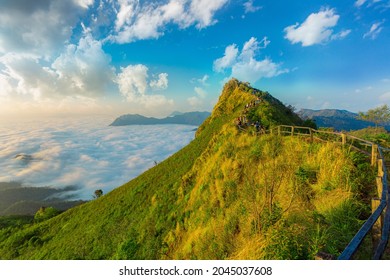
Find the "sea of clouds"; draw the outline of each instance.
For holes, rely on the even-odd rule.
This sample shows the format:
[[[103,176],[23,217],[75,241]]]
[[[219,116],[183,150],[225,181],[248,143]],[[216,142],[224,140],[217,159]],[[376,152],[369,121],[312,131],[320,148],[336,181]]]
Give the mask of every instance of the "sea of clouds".
[[[189,143],[194,137],[196,127],[184,125],[119,126],[108,126],[113,118],[98,116],[100,117],[64,118],[25,121],[5,120],[0,121],[0,182],[6,182],[17,181],[29,186],[64,188],[68,186],[77,186],[77,190],[72,194],[75,198],[90,199],[96,189],[101,189],[106,193],[130,180],[168,157]]]

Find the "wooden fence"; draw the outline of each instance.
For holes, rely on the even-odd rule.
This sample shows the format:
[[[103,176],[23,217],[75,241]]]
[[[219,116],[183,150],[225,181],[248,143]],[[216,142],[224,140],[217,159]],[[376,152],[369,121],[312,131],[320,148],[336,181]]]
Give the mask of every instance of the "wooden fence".
[[[387,180],[387,171],[384,156],[384,152],[389,152],[390,149],[384,148],[372,142],[362,139],[353,136],[345,133],[322,130],[317,130],[307,127],[280,125],[264,132],[271,134],[290,136],[299,136],[308,138],[312,141],[335,142],[343,145],[347,145],[351,148],[370,157],[372,166],[377,166],[378,172],[376,179],[377,189],[377,197],[372,198],[372,213],[338,258],[340,260],[346,260],[351,259],[358,249],[363,240],[369,232],[372,232],[374,248],[376,247],[375,251],[373,255],[373,259],[381,259],[388,243],[390,227],[390,207],[387,207],[390,198]],[[245,131],[244,127],[239,127],[240,131]]]

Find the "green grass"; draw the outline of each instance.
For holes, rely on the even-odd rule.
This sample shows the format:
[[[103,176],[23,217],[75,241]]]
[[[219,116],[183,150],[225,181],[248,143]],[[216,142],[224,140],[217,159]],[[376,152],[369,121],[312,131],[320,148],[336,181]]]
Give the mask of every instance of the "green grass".
[[[0,256],[4,259],[311,259],[320,249],[337,255],[361,223],[360,216],[367,210],[362,202],[365,196],[362,192],[371,182],[372,177],[358,175],[360,170],[370,173],[369,167],[359,167],[366,159],[354,158],[351,153],[334,144],[310,143],[302,138],[267,135],[260,137],[238,131],[233,121],[241,115],[245,105],[254,99],[253,93],[260,94],[265,98],[264,104],[253,112],[253,117],[257,116],[273,125],[302,123],[282,103],[266,93],[255,90],[235,80],[231,80],[225,87],[219,100],[211,115],[198,130],[195,139],[187,146],[169,158],[128,183],[97,199],[71,209],[57,216],[28,224],[7,227],[9,231],[0,231]],[[348,222],[344,225],[339,218],[344,216]]]

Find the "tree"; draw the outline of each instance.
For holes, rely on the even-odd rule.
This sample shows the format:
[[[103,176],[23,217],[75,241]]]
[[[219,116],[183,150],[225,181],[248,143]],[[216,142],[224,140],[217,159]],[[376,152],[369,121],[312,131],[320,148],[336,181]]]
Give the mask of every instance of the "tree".
[[[369,121],[375,123],[375,125],[376,129],[379,125],[390,121],[390,109],[387,105],[383,105],[369,110],[366,113],[360,112],[358,117],[359,119]]]
[[[102,196],[103,195],[103,191],[100,189],[96,190],[95,189],[94,196],[92,197],[97,198],[98,198]]]

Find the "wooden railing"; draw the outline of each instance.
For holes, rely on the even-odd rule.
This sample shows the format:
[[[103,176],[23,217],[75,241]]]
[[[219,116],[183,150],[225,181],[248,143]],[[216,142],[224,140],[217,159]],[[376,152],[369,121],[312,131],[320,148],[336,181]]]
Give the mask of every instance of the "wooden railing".
[[[312,141],[335,142],[343,145],[347,145],[352,149],[369,156],[371,161],[371,166],[378,166],[378,174],[376,179],[378,196],[372,199],[372,213],[338,258],[340,260],[344,260],[351,259],[358,249],[364,239],[370,231],[373,233],[374,247],[376,247],[375,251],[373,255],[373,259],[381,259],[388,243],[390,227],[390,207],[386,207],[389,203],[390,195],[387,180],[387,171],[384,156],[384,152],[390,151],[390,149],[384,148],[374,143],[345,133],[322,130],[317,130],[307,127],[280,125],[264,132],[271,134],[308,137]],[[242,132],[247,130],[243,127],[238,127]]]

